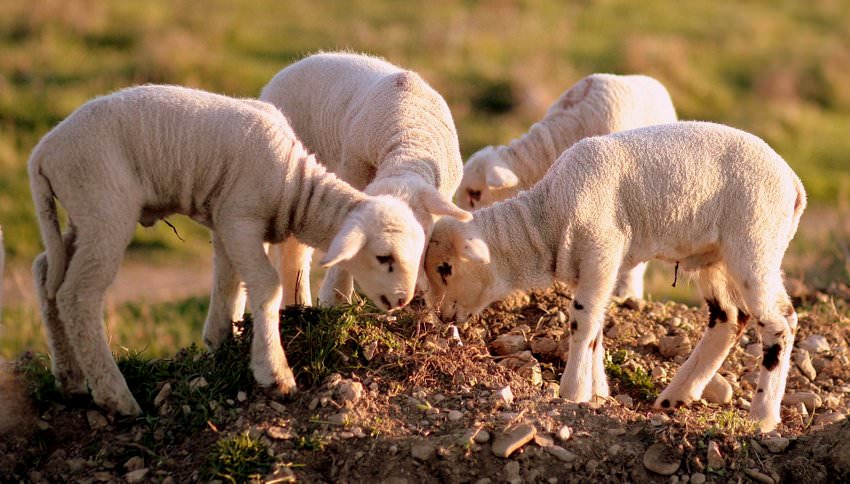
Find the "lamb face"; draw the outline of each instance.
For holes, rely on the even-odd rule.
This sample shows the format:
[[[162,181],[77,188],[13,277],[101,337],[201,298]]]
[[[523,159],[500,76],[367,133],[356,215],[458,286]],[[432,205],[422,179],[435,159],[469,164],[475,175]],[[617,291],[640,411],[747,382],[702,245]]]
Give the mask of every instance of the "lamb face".
[[[406,305],[413,297],[425,239],[423,230],[408,206],[395,198],[387,196],[372,197],[355,209],[346,219],[341,230],[333,240],[321,264],[326,268],[338,264],[352,274],[368,297],[385,309],[390,310]]]
[[[464,321],[509,292],[490,263],[490,254],[487,245],[470,224],[446,218],[438,221],[428,245],[425,258],[425,269],[429,286],[429,303],[437,308],[441,319],[445,321]]]
[[[504,162],[498,150],[491,146],[487,146],[472,155],[464,167],[463,179],[456,193],[457,204],[465,210],[473,210],[489,206],[499,201],[511,198],[517,194],[518,177]]]

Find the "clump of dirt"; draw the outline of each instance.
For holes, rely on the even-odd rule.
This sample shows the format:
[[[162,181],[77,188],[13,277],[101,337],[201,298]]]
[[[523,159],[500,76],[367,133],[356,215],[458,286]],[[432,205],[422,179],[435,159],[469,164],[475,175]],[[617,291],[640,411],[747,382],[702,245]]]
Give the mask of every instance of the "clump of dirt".
[[[227,387],[216,382],[205,360],[214,357],[197,350],[180,352],[165,368],[194,374],[159,372],[145,385],[151,398],[141,419],[115,419],[86,402],[68,402],[56,397],[40,399],[35,431],[25,436],[6,435],[0,442],[0,474],[6,479],[39,482],[78,480],[93,482],[187,482],[217,479],[247,480],[249,474],[224,474],[212,459],[224,459],[216,450],[224,439],[247,435],[245,448],[262,449],[270,459],[257,478],[277,481],[416,482],[678,482],[777,481],[824,482],[850,478],[850,453],[844,444],[850,436],[846,417],[850,403],[850,354],[848,350],[850,293],[844,285],[825,291],[799,291],[800,325],[780,428],[774,435],[760,435],[746,416],[761,356],[756,332],[748,329],[718,372],[733,395],[727,404],[703,400],[668,413],[651,409],[653,396],[667,384],[704,331],[709,315],[704,307],[629,300],[612,303],[605,320],[605,342],[612,397],[581,404],[566,402],[556,395],[569,333],[567,318],[571,296],[562,288],[516,296],[460,326],[460,342],[451,338],[449,328],[423,312],[410,311],[391,316],[369,312],[327,314],[292,308],[283,313],[282,335],[302,391],[281,403],[244,381]],[[216,360],[218,365],[244,365],[248,357],[247,325],[231,349],[234,360]],[[315,324],[346,328],[344,332],[331,332],[335,341],[318,360],[312,352],[323,341]],[[205,400],[184,400],[205,388],[220,388],[220,393],[205,393]],[[203,410],[200,426],[185,424]],[[238,449],[226,459],[238,459]]]

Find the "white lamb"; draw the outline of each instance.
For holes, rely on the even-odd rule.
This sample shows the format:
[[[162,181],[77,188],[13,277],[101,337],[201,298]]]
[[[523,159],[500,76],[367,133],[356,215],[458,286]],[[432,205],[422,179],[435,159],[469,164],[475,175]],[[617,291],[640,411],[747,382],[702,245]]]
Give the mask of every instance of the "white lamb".
[[[780,407],[798,318],[783,287],[779,266],[807,202],[801,181],[779,155],[757,137],[729,127],[704,122],[680,122],[589,138],[567,149],[541,182],[516,197],[476,212],[474,220],[467,223],[445,218],[436,224],[426,255],[425,268],[431,283],[432,296],[445,320],[463,320],[516,289],[547,287],[556,279],[574,287],[569,356],[559,389],[562,397],[578,402],[609,393],[603,365],[602,326],[608,300],[619,272],[652,258],[675,262],[685,271],[693,271],[710,311],[708,331],[656,402],[656,407],[675,407],[698,399],[752,315],[757,324],[765,347],[762,370],[750,413],[766,431],[780,422]]]
[[[473,154],[464,166],[462,181],[456,195],[459,207],[469,210],[487,207],[498,201],[514,197],[521,191],[530,188],[541,179],[563,151],[585,137],[595,136],[652,125],[671,123],[678,120],[670,95],[662,84],[651,77],[640,75],[593,74],[584,78],[565,92],[549,108],[544,118],[532,126],[529,131],[506,146],[488,146]],[[630,271],[622,273],[615,287],[615,296],[641,298],[643,294],[643,279],[647,264],[639,264]]]
[[[281,296],[279,277],[265,254],[263,242],[279,242],[292,234],[327,252],[321,263],[326,267],[341,264],[356,275],[366,295],[390,309],[405,305],[413,296],[425,235],[409,208],[394,198],[367,196],[327,172],[300,145],[281,113],[271,105],[172,86],[144,86],[126,89],[84,104],[43,138],[28,161],[31,188],[46,249],[34,262],[33,268],[53,359],[53,372],[63,391],[83,393],[87,383],[97,404],[122,414],[133,415],[140,411],[110,353],[102,325],[103,293],[113,280],[137,221],[147,227],[171,213],[185,214],[213,230],[214,288],[204,332],[205,343],[214,350],[230,335],[242,277],[246,284],[254,318],[251,365],[256,381],[283,394],[295,391],[295,382],[280,342],[278,312]],[[61,236],[54,198],[59,200],[68,213],[68,230]]]
[[[436,215],[448,215],[467,220],[472,216],[449,202],[461,179],[462,163],[457,136],[450,110],[442,97],[414,72],[404,70],[379,58],[351,53],[320,53],[301,60],[283,69],[263,88],[260,98],[275,105],[284,112],[300,140],[332,172],[355,187],[373,195],[384,194],[396,197],[410,205],[428,237]],[[310,248],[291,238],[279,247],[285,304],[310,304]],[[338,304],[349,298],[353,290],[352,277],[342,267],[329,270],[319,293],[319,300],[326,304]]]

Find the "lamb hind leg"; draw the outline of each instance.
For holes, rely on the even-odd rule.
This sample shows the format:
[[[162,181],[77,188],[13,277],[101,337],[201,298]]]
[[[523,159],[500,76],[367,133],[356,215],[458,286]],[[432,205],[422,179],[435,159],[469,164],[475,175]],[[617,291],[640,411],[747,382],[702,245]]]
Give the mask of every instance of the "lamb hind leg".
[[[289,237],[282,243],[277,245],[275,250],[278,252],[280,273],[283,289],[283,302],[284,306],[295,305],[312,306],[312,300],[310,280],[312,248],[299,242],[295,237]]]
[[[219,233],[223,248],[238,272],[244,275],[253,316],[253,333],[251,353],[251,368],[257,382],[262,386],[271,386],[278,394],[285,395],[296,391],[296,383],[280,341],[279,322],[279,312],[282,294],[279,277],[263,249],[262,238],[265,228],[263,224],[252,220],[238,219],[234,220],[223,220],[219,225]]]
[[[349,303],[354,290],[353,278],[351,274],[337,266],[329,268],[321,287],[319,295],[319,301],[321,305],[331,306]]]
[[[691,402],[700,398],[705,387],[720,367],[746,325],[748,316],[734,304],[734,290],[719,267],[702,269],[698,275],[698,282],[709,309],[709,317],[708,326],[703,336],[687,360],[679,369],[670,383],[656,400],[654,407],[659,408],[674,408]]]
[[[85,219],[86,225],[77,225],[77,235],[76,250],[70,259],[64,280],[57,294],[56,300],[60,318],[63,322],[69,344],[88,382],[95,403],[109,410],[125,415],[138,415],[142,411],[131,393],[110,351],[104,330],[102,317],[104,293],[116,275],[125,249],[132,237],[135,222],[123,213],[119,216],[115,214],[90,214]]]
[[[644,291],[644,280],[647,264],[644,262],[628,270],[622,268],[619,274],[613,295],[619,298],[624,298],[631,297],[637,299],[642,299]]]

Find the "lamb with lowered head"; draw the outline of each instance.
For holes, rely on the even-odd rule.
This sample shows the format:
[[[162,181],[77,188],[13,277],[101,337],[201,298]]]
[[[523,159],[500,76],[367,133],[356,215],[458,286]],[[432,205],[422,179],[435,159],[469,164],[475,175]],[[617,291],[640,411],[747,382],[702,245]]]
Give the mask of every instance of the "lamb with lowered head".
[[[391,195],[410,205],[428,237],[436,215],[447,215],[467,220],[472,216],[449,202],[461,179],[462,162],[451,112],[443,98],[416,73],[398,67],[382,59],[367,55],[340,52],[315,54],[284,68],[263,88],[260,98],[277,106],[284,112],[300,140],[332,172],[355,187],[373,195]],[[293,238],[278,247],[282,281],[285,289],[284,304],[308,304],[312,303],[309,282],[311,249]],[[319,293],[319,301],[325,304],[338,304],[350,298],[353,288],[351,275],[341,267],[329,270]]]
[[[798,318],[782,285],[780,264],[807,202],[801,182],[782,158],[758,137],[726,126],[701,122],[678,122],[585,139],[567,150],[539,183],[516,197],[476,212],[474,220],[464,223],[448,218],[437,222],[426,253],[425,268],[431,283],[431,295],[445,320],[464,320],[514,290],[547,287],[556,279],[574,287],[569,354],[560,389],[561,397],[580,402],[609,392],[604,371],[602,331],[605,309],[619,272],[652,258],[676,263],[685,271],[694,272],[711,317],[705,335],[656,402],[656,407],[675,407],[698,399],[750,319],[756,322],[764,345],[763,365],[750,413],[766,431],[780,422],[780,408]]]
[[[85,393],[88,386],[96,403],[120,414],[135,415],[141,411],[112,357],[102,326],[103,291],[112,283],[137,222],[147,227],[170,214],[184,214],[213,230],[214,286],[203,339],[214,350],[232,333],[231,318],[237,315],[241,279],[245,281],[254,319],[251,366],[256,382],[283,394],[295,391],[295,382],[280,342],[278,310],[282,293],[278,275],[265,254],[264,242],[276,243],[292,235],[327,252],[321,263],[326,267],[341,265],[356,275],[366,294],[389,310],[405,305],[412,298],[425,239],[421,227],[407,205],[391,197],[365,195],[326,171],[298,142],[285,118],[274,106],[173,86],[141,86],[120,91],[85,103],[45,136],[35,148],[28,163],[30,183],[46,251],[35,259],[33,270],[52,356],[52,371],[65,392]],[[67,210],[68,228],[63,236],[60,232],[55,199]]]

